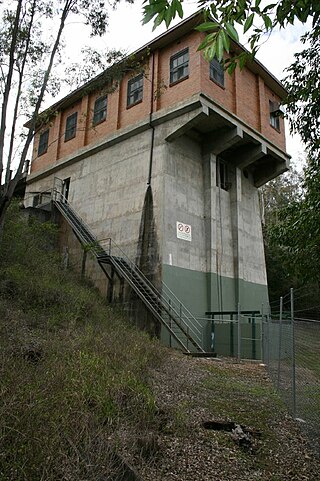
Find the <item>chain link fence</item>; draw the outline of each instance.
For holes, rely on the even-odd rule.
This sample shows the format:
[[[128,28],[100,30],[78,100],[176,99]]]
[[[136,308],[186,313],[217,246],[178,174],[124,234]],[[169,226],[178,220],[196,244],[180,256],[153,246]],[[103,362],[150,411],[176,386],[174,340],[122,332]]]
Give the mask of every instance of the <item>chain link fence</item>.
[[[291,308],[289,313],[282,310],[282,300],[280,300],[280,311],[276,317],[268,315],[263,319],[262,328],[262,344],[263,360],[267,367],[270,375],[279,393],[286,403],[293,417],[300,423],[302,428],[307,434],[316,452],[320,455],[320,320],[298,318],[294,316],[294,306],[293,291],[291,291]]]

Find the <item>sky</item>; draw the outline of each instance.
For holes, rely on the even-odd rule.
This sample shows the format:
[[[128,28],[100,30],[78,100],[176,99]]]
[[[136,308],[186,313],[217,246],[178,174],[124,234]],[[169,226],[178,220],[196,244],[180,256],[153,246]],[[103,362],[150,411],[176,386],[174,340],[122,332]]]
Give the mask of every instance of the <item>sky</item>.
[[[142,4],[141,0],[135,1],[133,5],[126,3],[122,0],[115,11],[111,11],[108,31],[104,37],[94,41],[94,46],[99,49],[112,48],[122,49],[130,53],[137,49],[165,31],[165,26],[161,25],[153,33],[152,28],[152,22],[146,25],[142,25]],[[292,63],[294,53],[302,49],[300,37],[305,31],[306,27],[302,25],[290,26],[284,30],[273,32],[271,36],[262,46],[257,56],[258,59],[266,66],[268,70],[280,80],[285,77],[284,69]],[[85,27],[74,24],[69,24],[66,31],[67,35],[67,55],[71,60],[80,56],[81,49],[86,43],[89,37],[85,33]],[[295,162],[304,157],[304,149],[299,136],[290,136],[287,124],[287,151],[292,156],[292,160]],[[194,13],[197,9],[197,2],[191,1],[184,1],[184,18]],[[177,17],[171,26],[179,22]],[[245,45],[246,40],[242,37],[241,42]]]

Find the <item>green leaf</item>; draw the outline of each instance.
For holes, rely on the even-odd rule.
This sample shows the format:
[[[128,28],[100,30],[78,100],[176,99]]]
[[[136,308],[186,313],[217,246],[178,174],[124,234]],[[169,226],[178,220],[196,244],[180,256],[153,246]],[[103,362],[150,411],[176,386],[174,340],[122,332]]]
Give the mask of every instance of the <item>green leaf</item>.
[[[237,42],[239,41],[239,37],[237,32],[233,25],[227,22],[225,25],[226,30],[228,34],[231,38],[233,40]]]
[[[165,12],[165,18],[164,16],[166,27],[168,28],[173,17],[172,12],[172,8],[170,5]]]
[[[177,11],[180,18],[183,18],[183,10],[181,2],[178,0],[176,6]]]
[[[199,25],[200,26],[195,27],[195,30],[202,32],[204,32],[210,30],[214,30],[218,28],[219,28],[219,24],[218,24],[214,22],[206,22]]]
[[[243,53],[239,55],[239,64],[240,70],[244,70],[243,69],[246,63],[247,59],[247,55],[244,53]]]
[[[210,61],[214,58],[216,49],[216,41],[214,40],[211,45],[206,48],[203,53],[204,58],[208,61]]]
[[[222,29],[218,34],[216,42],[216,46],[215,50],[216,52],[216,56],[219,62],[222,60],[223,56],[224,49],[223,40],[221,35]]]
[[[177,4],[179,0],[172,0],[171,8],[172,10],[172,18],[174,19],[176,15],[177,9]]]
[[[229,75],[233,75],[232,74],[236,68],[237,66],[236,61],[233,61],[228,68],[227,71]]]
[[[142,23],[143,25],[149,22],[157,13],[157,12],[152,9],[145,7],[143,19]]]
[[[253,23],[254,17],[254,13],[253,13],[249,15],[245,22],[244,27],[244,33],[248,31],[251,27]]]
[[[210,34],[206,36],[202,43],[198,46],[197,51],[198,51],[202,50],[206,48],[211,41],[212,43],[215,37],[215,34]]]
[[[225,31],[226,30],[221,30],[220,34],[222,39],[223,43],[224,50],[228,53],[229,53],[230,47],[230,40],[228,36]]]
[[[155,28],[156,28],[161,24],[164,19],[165,11],[162,11],[162,12],[158,14],[154,21],[153,30],[155,30]]]
[[[267,31],[271,29],[272,29],[272,21],[270,17],[268,15],[264,14],[262,16],[265,26],[265,27]]]

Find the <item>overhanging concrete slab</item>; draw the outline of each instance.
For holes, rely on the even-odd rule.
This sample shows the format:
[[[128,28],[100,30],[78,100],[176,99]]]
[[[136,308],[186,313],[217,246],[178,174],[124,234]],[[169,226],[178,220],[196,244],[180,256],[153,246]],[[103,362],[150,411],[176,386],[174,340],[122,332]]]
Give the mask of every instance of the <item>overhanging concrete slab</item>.
[[[206,119],[209,115],[209,110],[207,106],[203,105],[195,111],[185,114],[182,119],[182,123],[173,130],[165,139],[166,141],[171,142],[178,138],[190,130],[195,126],[199,124],[202,119]]]

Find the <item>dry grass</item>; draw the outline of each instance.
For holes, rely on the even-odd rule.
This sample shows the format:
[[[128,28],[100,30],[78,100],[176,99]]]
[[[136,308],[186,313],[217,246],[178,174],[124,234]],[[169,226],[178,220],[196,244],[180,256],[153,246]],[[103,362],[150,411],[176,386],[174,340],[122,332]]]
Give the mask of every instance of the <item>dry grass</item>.
[[[118,481],[126,479],[152,481],[232,481],[319,481],[320,465],[313,455],[299,429],[289,416],[273,389],[264,369],[256,365],[188,358],[164,347],[124,321],[120,313],[106,305],[94,288],[79,281],[72,272],[63,270],[54,248],[55,229],[52,225],[29,224],[20,220],[17,209],[10,215],[0,253],[0,481]],[[247,450],[236,443],[229,432],[205,430],[202,422],[213,420],[235,421],[261,433]],[[128,462],[143,478],[128,469]]]
[[[62,270],[52,244],[53,226],[34,223],[30,225],[18,218],[18,212],[14,212],[8,222],[1,250],[0,289],[0,479],[4,481],[61,480],[81,480],[112,479],[111,472],[119,468],[119,463],[114,461],[121,442],[120,432],[123,426],[145,432],[155,416],[156,408],[148,377],[150,368],[161,363],[161,346],[125,322],[119,312],[107,307],[97,292],[91,287],[80,282],[73,273]]]

